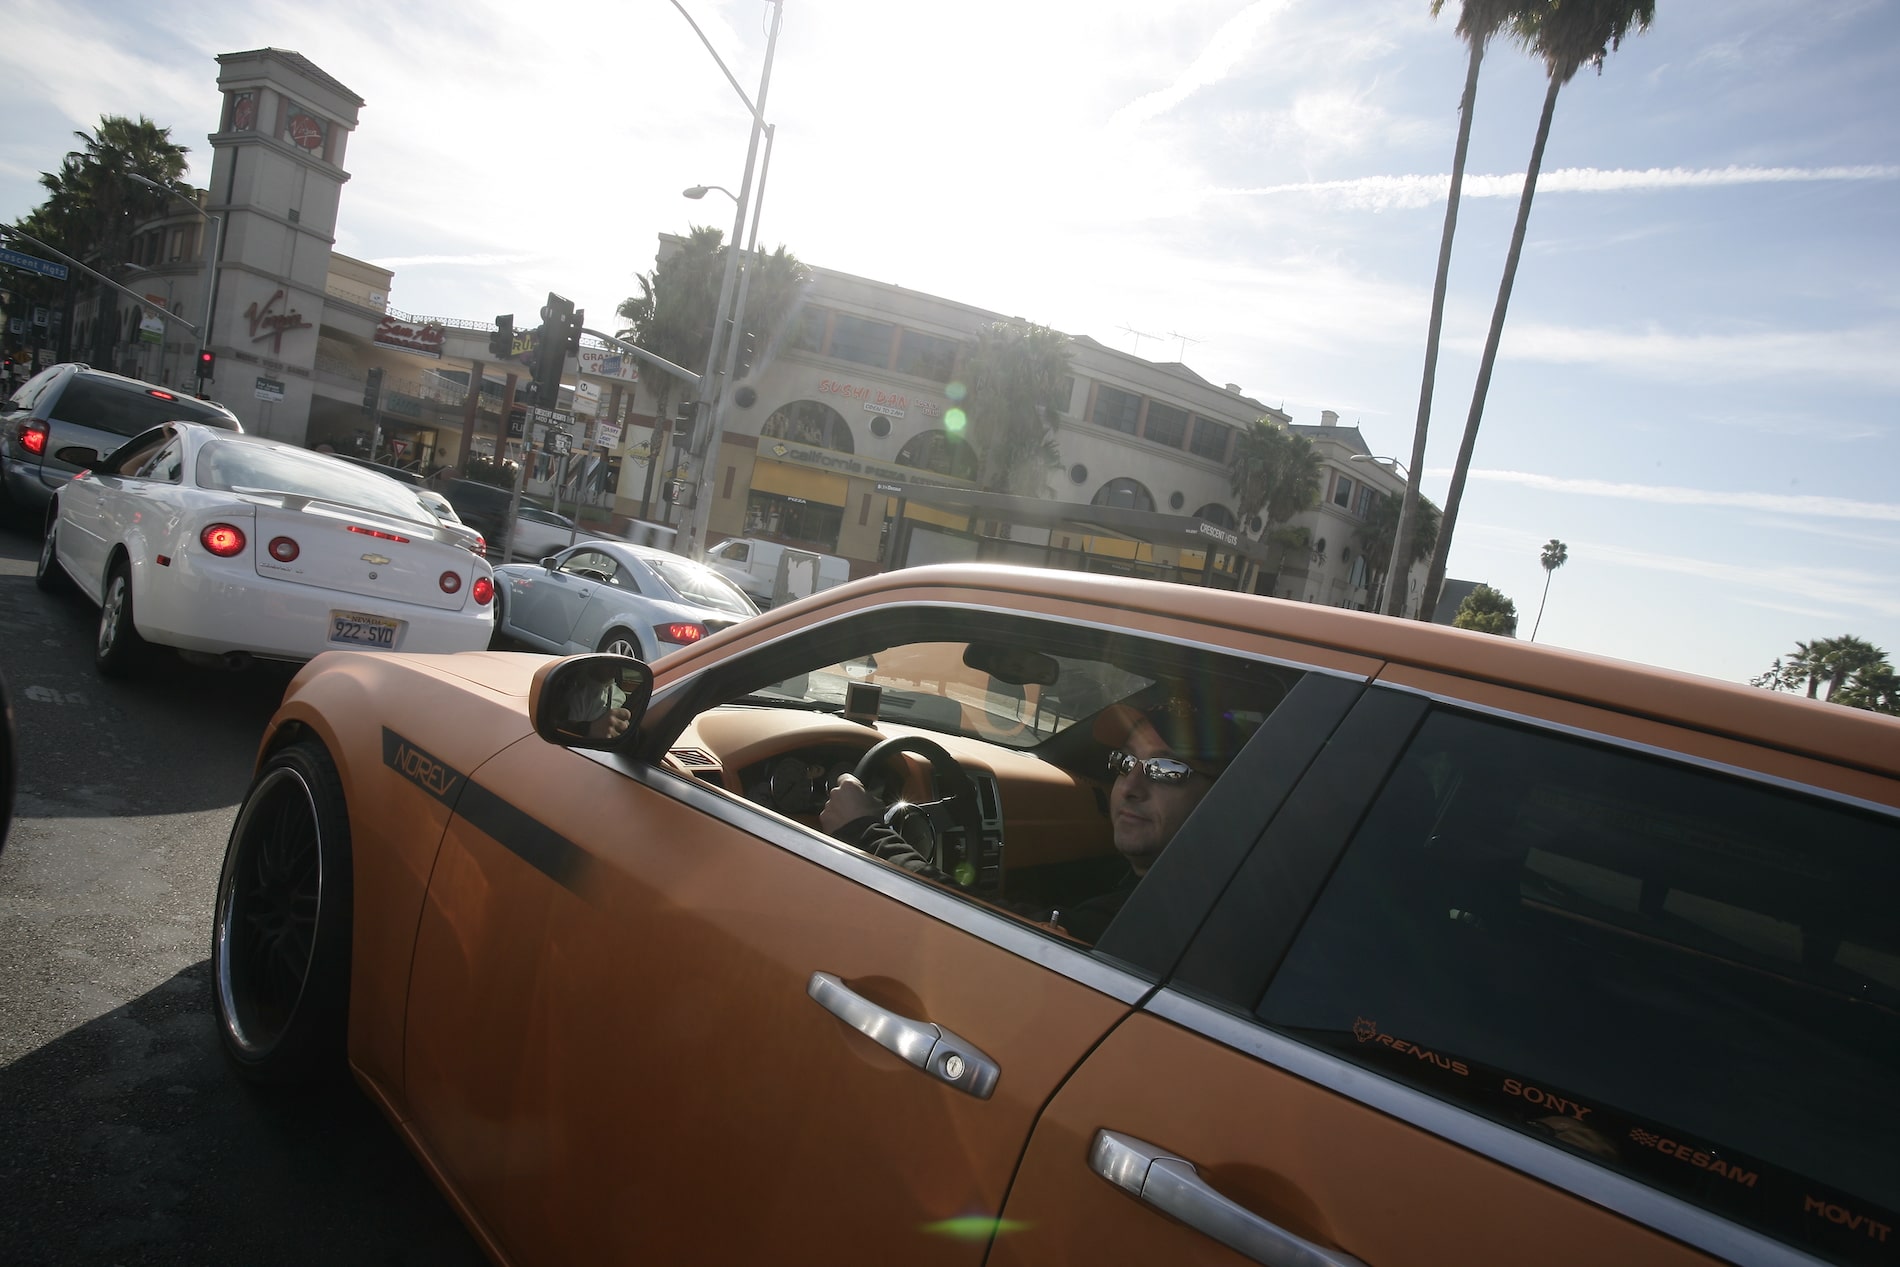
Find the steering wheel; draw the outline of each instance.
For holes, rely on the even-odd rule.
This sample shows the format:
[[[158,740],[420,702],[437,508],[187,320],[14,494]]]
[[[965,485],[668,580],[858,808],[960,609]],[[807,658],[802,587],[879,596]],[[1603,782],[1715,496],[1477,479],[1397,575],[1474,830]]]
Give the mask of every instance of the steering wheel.
[[[920,845],[924,858],[941,871],[943,833],[952,826],[961,828],[972,854],[981,842],[981,815],[974,782],[951,754],[940,745],[926,737],[912,735],[889,738],[878,743],[864,753],[851,773],[863,784],[887,761],[903,753],[915,753],[929,760],[939,790],[943,793],[938,801],[920,804],[898,803],[904,810],[888,821],[913,845]],[[910,831],[928,831],[928,840],[919,842]]]

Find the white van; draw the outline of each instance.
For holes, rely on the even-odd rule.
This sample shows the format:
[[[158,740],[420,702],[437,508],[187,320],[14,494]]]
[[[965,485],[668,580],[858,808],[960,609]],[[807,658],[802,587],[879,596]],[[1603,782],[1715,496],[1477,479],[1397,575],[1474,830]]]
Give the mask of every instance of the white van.
[[[839,556],[799,549],[776,542],[751,538],[729,538],[705,551],[704,561],[740,585],[763,609],[845,583],[850,577],[849,561]]]

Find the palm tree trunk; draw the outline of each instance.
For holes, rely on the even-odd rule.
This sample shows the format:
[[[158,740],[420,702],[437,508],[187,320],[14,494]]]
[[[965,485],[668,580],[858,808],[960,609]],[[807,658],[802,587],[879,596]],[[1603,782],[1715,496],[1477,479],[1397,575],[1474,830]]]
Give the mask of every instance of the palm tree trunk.
[[[1550,79],[1525,178],[1517,216],[1466,423],[1445,504],[1441,512],[1438,538],[1417,619],[1428,622],[1432,619],[1444,578],[1459,509],[1495,363],[1547,141],[1561,82],[1554,74]]]
[[[1537,631],[1541,624],[1541,617],[1547,601],[1549,586],[1555,570],[1546,568],[1546,582],[1540,602],[1539,611],[1533,625],[1533,629],[1529,640],[1535,642]]]
[[[1402,615],[1409,588],[1412,543],[1421,492],[1421,482],[1448,282],[1449,267],[1469,143],[1477,84],[1486,41],[1480,37],[1471,39],[1467,75],[1460,103],[1460,118],[1434,285],[1417,418],[1405,489],[1395,533],[1393,551],[1387,567],[1387,583],[1382,610],[1389,615]]]

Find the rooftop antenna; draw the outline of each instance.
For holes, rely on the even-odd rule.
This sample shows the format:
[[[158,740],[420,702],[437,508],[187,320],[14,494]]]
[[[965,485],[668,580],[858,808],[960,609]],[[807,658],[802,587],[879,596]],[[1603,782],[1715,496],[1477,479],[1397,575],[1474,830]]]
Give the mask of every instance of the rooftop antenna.
[[[1185,359],[1185,346],[1190,343],[1198,345],[1202,340],[1192,338],[1178,332],[1170,331],[1167,336],[1181,340],[1181,345],[1177,359],[1184,363]]]
[[[1139,344],[1141,339],[1157,339],[1161,337],[1136,330],[1130,326],[1126,325],[1119,328],[1135,337],[1135,354],[1139,356]]]

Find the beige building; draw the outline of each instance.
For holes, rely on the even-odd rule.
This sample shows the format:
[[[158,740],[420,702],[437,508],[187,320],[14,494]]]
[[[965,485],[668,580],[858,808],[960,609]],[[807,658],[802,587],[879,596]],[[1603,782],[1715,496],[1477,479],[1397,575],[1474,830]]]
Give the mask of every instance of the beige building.
[[[994,559],[1172,579],[1354,608],[1376,604],[1385,560],[1366,557],[1362,535],[1378,499],[1400,495],[1404,483],[1358,431],[1327,410],[1313,425],[1177,362],[1153,362],[1075,334],[1067,399],[1051,435],[1058,459],[1037,498],[978,492],[975,455],[944,422],[956,403],[956,381],[979,331],[1002,313],[816,267],[795,323],[730,395],[721,441],[699,495],[710,496],[707,541],[755,535],[846,557],[857,575],[929,560]],[[363,102],[297,53],[265,49],[219,57],[225,111],[213,142],[212,189],[196,211],[177,205],[141,231],[131,267],[151,303],[182,314],[201,308],[210,215],[224,222],[210,345],[220,359],[210,394],[233,408],[250,431],[361,454],[430,474],[498,453],[523,465],[525,490],[611,532],[639,519],[678,523],[689,510],[670,497],[688,468],[665,423],[641,362],[591,338],[567,365],[559,401],[526,402],[525,339],[507,360],[493,356],[491,321],[409,314],[391,306],[393,271],[333,251],[347,140]],[[1289,545],[1255,518],[1240,522],[1231,485],[1237,434],[1264,418],[1314,440],[1323,463],[1320,507],[1294,520],[1306,543]],[[190,387],[196,347],[176,327],[127,358],[134,373]],[[572,437],[565,465],[547,452],[551,422]],[[516,325],[530,330],[539,318],[524,310]],[[669,383],[675,403],[692,391]],[[662,255],[681,241],[662,235]]]

